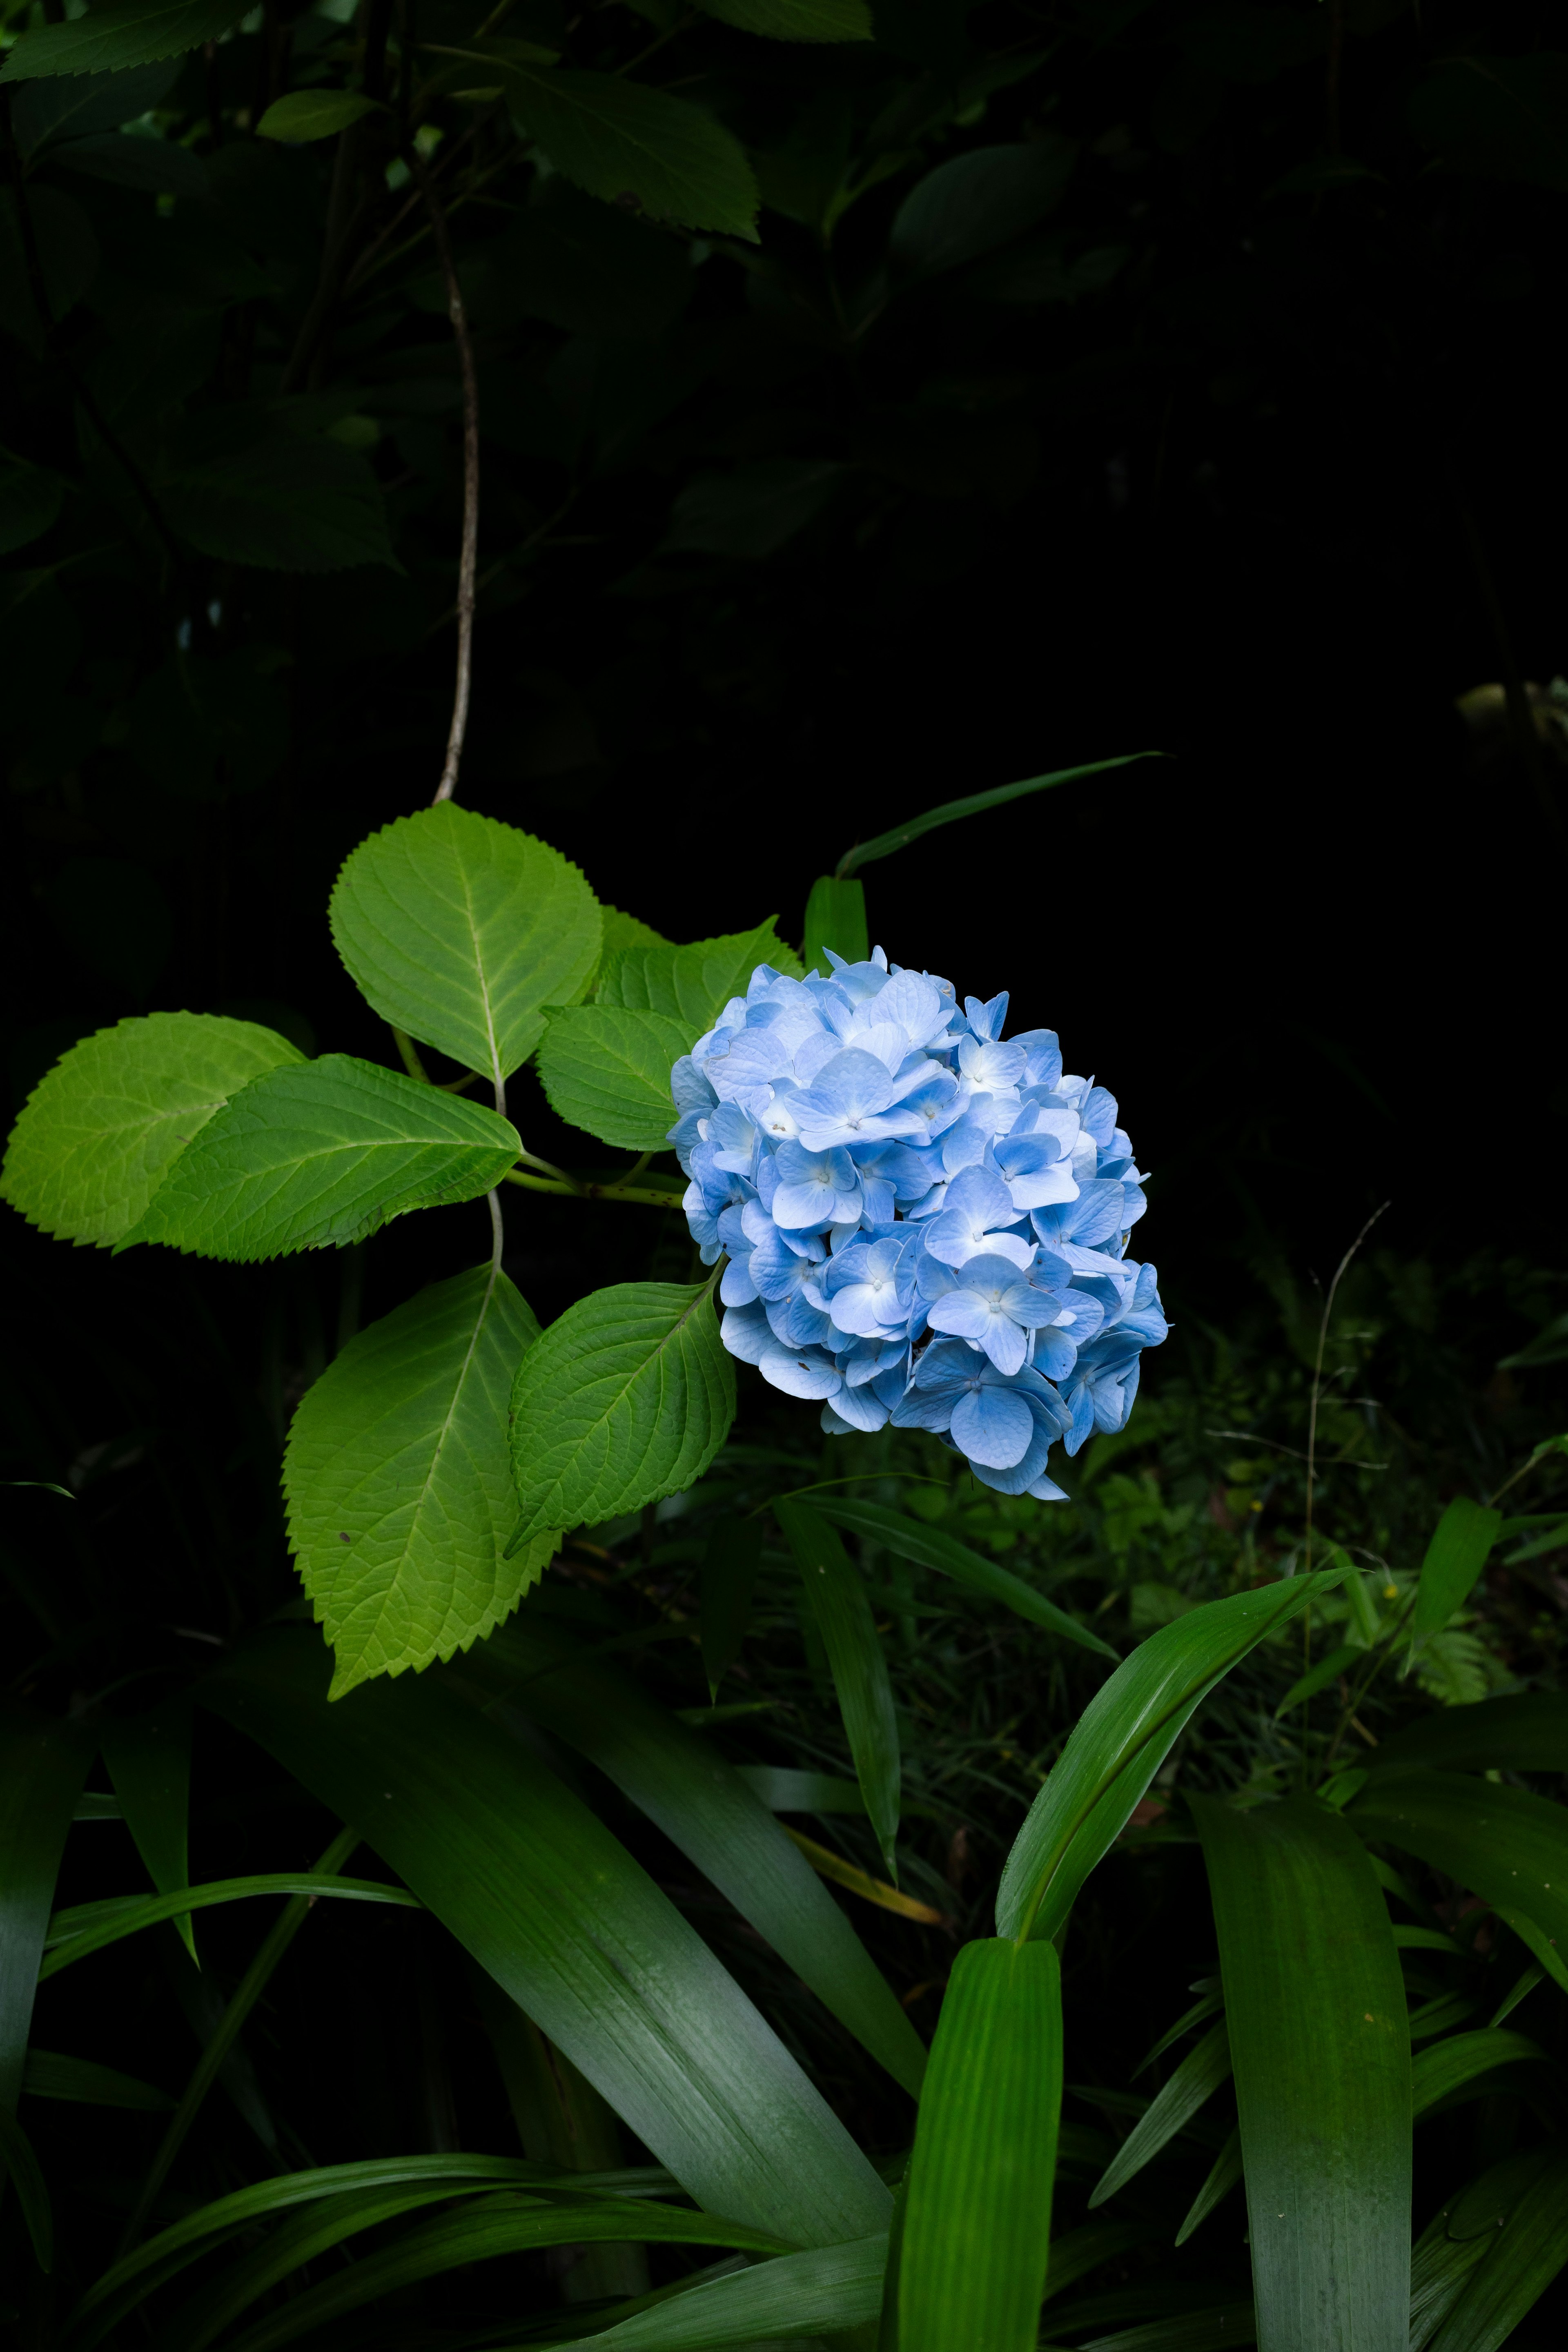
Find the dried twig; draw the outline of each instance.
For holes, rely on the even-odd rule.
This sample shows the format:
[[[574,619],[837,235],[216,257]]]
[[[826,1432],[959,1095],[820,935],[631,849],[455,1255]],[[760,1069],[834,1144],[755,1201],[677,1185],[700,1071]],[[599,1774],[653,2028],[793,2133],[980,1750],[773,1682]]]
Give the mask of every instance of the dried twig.
[[[447,297],[448,312],[458,353],[463,397],[464,493],[462,533],[456,610],[458,643],[454,701],[445,763],[434,800],[437,803],[451,797],[456,787],[467,727],[471,688],[473,626],[476,593],[479,479],[479,404],[472,346],[444,212],[422,156],[412,144],[405,152],[411,173],[426,205]]]

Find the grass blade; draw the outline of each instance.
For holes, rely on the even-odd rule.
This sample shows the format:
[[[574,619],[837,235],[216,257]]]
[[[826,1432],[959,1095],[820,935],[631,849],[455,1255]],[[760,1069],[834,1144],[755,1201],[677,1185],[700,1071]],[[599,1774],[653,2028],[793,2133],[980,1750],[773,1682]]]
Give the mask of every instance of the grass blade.
[[[888,2249],[885,2233],[866,2240],[785,2256],[742,2273],[708,2282],[584,2340],[620,2352],[710,2352],[710,2347],[742,2346],[763,2352],[777,2338],[837,2334],[875,2320],[880,2305]]]
[[[942,1531],[926,1527],[900,1512],[855,1499],[816,1501],[811,1507],[851,1532],[877,1541],[899,1557],[938,1570],[988,1600],[1001,1603],[1033,1622],[1119,1664],[1119,1654],[1103,1639],[1012,1573]]]
[[[805,1503],[785,1499],[775,1502],[774,1511],[799,1569],[808,1607],[822,1635],[847,1739],[868,1815],[891,1876],[896,1879],[895,1843],[900,1816],[900,1770],[898,1734],[890,1682],[864,1581],[836,1534],[820,1515]]]
[[[14,2115],[22,2084],[37,1983],[60,1861],[77,1801],[93,1751],[91,1740],[75,1726],[38,1717],[11,1703],[0,1714],[0,2110]]]
[[[1150,758],[1166,756],[1153,751],[1110,758],[1024,780],[941,804],[845,853],[836,870],[838,878],[852,875],[863,866],[887,856],[932,829],[1030,794]]]
[[[1507,2029],[1483,2028],[1453,2035],[1418,2053],[1412,2066],[1412,2113],[1416,2117],[1500,2066],[1524,2061],[1546,2062],[1546,2053],[1530,2037]]]
[[[943,1914],[866,1873],[834,1851],[788,1828],[784,1832],[817,1874],[879,1906],[927,1925],[943,1925]]]
[[[149,1713],[105,1720],[100,1734],[102,1752],[123,1817],[155,1888],[164,1895],[189,1884],[187,1843],[192,1717],[187,1706],[171,1706]],[[184,1914],[172,1921],[193,1960],[199,1966],[191,1918]]]
[[[175,2107],[174,2097],[153,2085],[98,2063],[40,2050],[35,2046],[27,2051],[22,2088],[24,2095],[62,2101],[143,2111],[167,2111]]]
[[[1566,1990],[1568,1976],[1568,1816],[1561,1806],[1524,1791],[1456,1772],[1376,1773],[1346,1810],[1345,1819],[1364,1837],[1388,1842],[1457,1879],[1462,1886],[1489,1902]]]
[[[1307,2346],[1355,2346],[1358,2352],[1405,2352],[1410,2292],[1411,2071],[1404,1984],[1381,1891],[1364,1849],[1342,1821],[1308,1798],[1240,1812],[1215,1800],[1194,1798],[1191,1806],[1202,1837],[1218,1936],[1246,2179],[1259,2341],[1264,2352],[1296,2352]]]
[[[39,2269],[47,2274],[53,2269],[53,2221],[50,2201],[42,2171],[26,2133],[12,2113],[0,2107],[0,2162],[14,2185]]]
[[[961,1950],[947,1988],[921,2101],[910,2170],[898,2294],[900,2352],[1033,2352],[1047,2276],[1051,2200],[1062,2084],[1060,1970],[1053,1944],[973,1941]]]
[[[1136,2175],[1184,2126],[1229,2076],[1232,2065],[1226,2023],[1222,2018],[1201,2040],[1179,2064],[1135,2125],[1087,2200],[1091,2210],[1100,2205]]]
[[[739,1766],[736,1770],[760,1801],[773,1812],[807,1812],[865,1817],[865,1801],[858,1784],[842,1777],[792,1768],[770,1766]]]
[[[48,1929],[48,1953],[37,1972],[40,1982],[79,1959],[147,1927],[178,1916],[184,1912],[266,1895],[326,1896],[416,1908],[424,1907],[406,1889],[378,1881],[349,1878],[317,1872],[265,1874],[184,1887],[164,1896],[116,1898],[76,1906],[55,1914]]]
[[[1250,2346],[1259,2341],[1254,2308],[1244,2303],[1156,2321],[1088,2340],[1081,2352],[1226,2352],[1230,2346]]]
[[[1421,1567],[1411,1629],[1412,1639],[1417,1645],[1446,1624],[1470,1592],[1502,1528],[1502,1514],[1461,1496],[1450,1502],[1430,1540]]]
[[[1178,2247],[1184,2243],[1243,2177],[1243,2161],[1239,2127],[1232,2130],[1199,2190],[1173,2241]]]
[[[1431,2352],[1497,2352],[1568,2261],[1568,2147],[1560,2147],[1512,2210],[1431,2344]]]

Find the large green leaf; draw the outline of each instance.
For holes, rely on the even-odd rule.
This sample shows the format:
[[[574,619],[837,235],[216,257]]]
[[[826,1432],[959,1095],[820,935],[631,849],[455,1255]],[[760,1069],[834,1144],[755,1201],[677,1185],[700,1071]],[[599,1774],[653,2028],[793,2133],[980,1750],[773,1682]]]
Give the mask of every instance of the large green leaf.
[[[576,866],[534,836],[448,802],[389,824],[353,850],[338,877],[329,908],[334,943],[349,971],[374,1008],[390,1022],[499,1085],[521,1065],[543,1034],[543,1005],[571,1005],[582,998],[600,957],[601,916],[592,892]]]
[[[122,1242],[160,1242],[197,1255],[247,1261],[359,1241],[410,1209],[472,1199],[495,1187],[521,1150],[510,1124],[487,1108],[352,1056],[335,1055],[256,1079],[208,1121]]]
[[[219,1016],[174,1013],[129,1018],[70,1048],[34,1089],[14,1129],[0,1181],[0,1196],[54,1236],[102,1245],[117,1241],[138,1223],[174,1161],[227,1099],[258,1076],[304,1058],[285,1039],[259,1024]]]
[[[170,2111],[176,2105],[174,2097],[153,2085],[99,2063],[40,2050],[35,2046],[27,2051],[22,2087],[23,2095],[61,2101],[144,2111]]]
[[[40,1983],[78,1960],[143,1929],[213,1906],[282,1894],[336,1898],[412,1908],[421,1908],[418,1898],[405,1889],[381,1882],[320,1873],[288,1872],[255,1874],[195,1885],[153,1896],[120,1896],[72,1906],[54,1914],[48,1924],[47,1952],[37,1973]]]
[[[198,1685],[198,1695],[258,1740],[338,1815],[356,1822],[367,1841],[593,2084],[689,2192],[707,2207],[797,2243],[827,2243],[870,2235],[888,2220],[889,2192],[793,2060],[692,1928],[594,1815],[558,1781],[534,1754],[431,1677],[367,1683],[329,1706],[325,1655],[305,1629],[277,1628]]]
[[[1453,1770],[1497,1769],[1560,1773],[1568,1772],[1568,1694],[1541,1689],[1433,1711],[1385,1736],[1368,1761],[1375,1772],[1404,1767],[1430,1767]]]
[[[873,39],[872,15],[865,0],[698,0],[705,14],[761,37],[798,42],[830,43]]]
[[[1461,1496],[1449,1503],[1428,1545],[1422,1565],[1411,1628],[1413,1639],[1418,1643],[1445,1625],[1471,1591],[1501,1529],[1502,1515]]]
[[[59,1865],[77,1801],[94,1748],[91,1738],[74,1723],[41,1718],[7,1699],[0,1707],[0,2110],[14,2115],[22,2085],[39,1964],[45,1947]]]
[[[853,879],[822,876],[814,882],[806,903],[803,955],[807,968],[826,975],[830,970],[828,949],[850,963],[868,961],[870,952],[864,886]]]
[[[512,1463],[521,1515],[512,1549],[547,1529],[597,1524],[681,1490],[701,1475],[728,1433],[735,1410],[733,1361],[721,1342],[710,1284],[698,1287],[643,1283],[610,1286],[575,1304],[524,1354],[512,1393]]]
[[[1542,2170],[1519,2198],[1432,2342],[1429,2352],[1497,2352],[1568,2261],[1568,2148],[1559,2144]]]
[[[898,1727],[889,1676],[863,1577],[850,1560],[837,1533],[805,1502],[787,1499],[776,1502],[773,1508],[799,1570],[806,1601],[823,1640],[847,1739],[868,1816],[891,1874],[895,1875],[895,1846],[900,1810],[900,1765]]]
[[[20,37],[0,68],[0,79],[14,80],[54,75],[86,75],[123,70],[193,49],[226,33],[245,12],[239,0],[116,0],[70,22],[43,26]]]
[[[664,1149],[678,1114],[671,1092],[670,1069],[701,1034],[670,1015],[598,1003],[551,1013],[538,1055],[539,1074],[552,1110],[570,1125],[617,1147],[646,1152]]]
[[[1568,1984],[1568,1816],[1563,1807],[1524,1791],[1454,1772],[1376,1773],[1345,1812],[1362,1836],[1388,1842],[1447,1874],[1491,1904],[1504,1920],[1525,1934],[1524,1939],[1563,1984]]]
[[[1242,1811],[1212,1799],[1194,1798],[1217,1928],[1247,2189],[1258,2336],[1263,2352],[1301,2352],[1306,2346],[1354,2345],[1360,2352],[1405,2352],[1410,2297],[1411,2067],[1405,1987],[1382,1894],[1365,1849],[1340,1818],[1307,1797]]]
[[[191,1720],[189,1706],[180,1702],[136,1716],[108,1718],[101,1730],[102,1751],[125,1822],[156,1889],[164,1895],[189,1885],[188,1839]],[[194,1961],[196,1958],[195,1937],[188,1916],[174,1922]]]
[[[1061,2091],[1061,2005],[1058,1961],[1053,1944],[983,1940],[962,1948],[947,1987],[921,2099],[908,2183],[898,2284],[899,2352],[1034,2352],[1046,2277]]]
[[[516,1518],[508,1443],[507,1408],[517,1363],[539,1334],[536,1319],[505,1275],[488,1265],[436,1284],[355,1337],[307,1392],[293,1418],[284,1464],[289,1541],[316,1613],[336,1652],[334,1698],[371,1675],[420,1668],[490,1633],[542,1573],[559,1538],[547,1529],[509,1564],[503,1555]]]
[[[776,918],[771,917],[752,930],[716,937],[679,946],[647,942],[633,945],[606,965],[596,992],[599,1003],[670,1015],[684,1024],[689,1044],[710,1028],[731,998],[743,997],[755,969],[765,964],[791,977],[802,977],[801,961],[776,935]]]
[[[735,2275],[709,2281],[584,2340],[588,2344],[615,2347],[615,2352],[721,2352],[721,2347],[745,2347],[748,2352],[770,2352],[771,2346],[800,2337],[838,2336],[874,2319],[880,2305],[889,2247],[885,2233],[858,2241],[781,2257]]]
[[[1232,2073],[1226,2024],[1222,2018],[1183,2059],[1130,2132],[1087,2200],[1091,2209],[1105,2201],[1140,2171],[1186,2125]]]
[[[1017,782],[941,804],[846,852],[835,870],[840,877],[852,875],[865,865],[885,857],[932,829],[1028,795],[1161,754],[1145,752],[1103,760]]]
[[[858,1500],[829,1496],[815,1501],[813,1507],[852,1532],[875,1540],[902,1559],[937,1570],[987,1599],[999,1602],[1038,1625],[1119,1663],[1119,1654],[1103,1639],[1017,1577],[954,1538],[897,1511]]]
[[[689,228],[723,232],[754,242],[759,193],[746,153],[732,133],[698,107],[668,92],[607,74],[483,60],[474,52],[487,82],[505,86],[513,119],[565,177],[608,203],[632,198],[637,210]]]
[[[1008,1857],[997,1898],[997,1928],[1005,1935],[1054,1935],[1065,1921],[1080,1885],[1119,1834],[1176,1738],[1208,1692],[1260,1641],[1281,1627],[1318,1593],[1339,1584],[1343,1571],[1334,1569],[1202,1605],[1159,1630],[1127,1658],[1089,1702],[1034,1803]]]
[[[474,1659],[470,1671],[481,1681],[517,1685],[514,1702],[540,1725],[585,1756],[647,1815],[907,2090],[917,2093],[926,2055],[904,2010],[816,1874],[741,1772],[722,1759],[704,1737],[679,1722],[617,1664],[583,1649],[552,1622],[527,1615],[500,1632]]]

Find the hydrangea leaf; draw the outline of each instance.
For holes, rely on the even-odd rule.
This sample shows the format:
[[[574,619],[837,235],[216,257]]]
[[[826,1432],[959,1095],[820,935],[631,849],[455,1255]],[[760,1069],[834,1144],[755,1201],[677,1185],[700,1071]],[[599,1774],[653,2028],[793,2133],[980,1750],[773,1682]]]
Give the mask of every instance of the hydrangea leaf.
[[[637,918],[601,901],[603,934],[599,971],[593,992],[596,995],[616,960],[627,949],[643,946],[663,946],[668,944],[657,929]]]
[[[484,58],[485,78],[505,84],[512,118],[565,177],[607,203],[632,198],[643,213],[689,228],[729,233],[755,243],[759,191],[744,150],[733,134],[701,109],[671,94],[607,74],[524,66]]]
[[[336,1652],[333,1697],[375,1675],[419,1669],[490,1633],[542,1574],[559,1538],[546,1530],[508,1564],[502,1551],[516,1519],[507,1435],[508,1399],[519,1360],[539,1336],[538,1321],[505,1275],[487,1265],[428,1287],[352,1340],[305,1395],[292,1421],[284,1466],[289,1541],[316,1615]]]
[[[538,1068],[550,1105],[566,1122],[608,1143],[642,1151],[662,1149],[677,1116],[669,1085],[672,1065],[689,1050],[695,1034],[689,1024],[667,1013],[598,1003],[551,1012],[547,1034],[539,1050]]]
[[[447,802],[392,823],[361,845],[344,863],[332,895],[329,915],[335,944],[350,973],[375,1010],[396,1025],[498,1084],[522,1064],[543,1033],[543,1005],[574,1004],[585,992],[601,955],[601,913],[581,870],[552,848],[522,831]]]
[[[822,43],[868,41],[874,37],[870,10],[864,0],[698,0],[704,12],[736,27],[761,37],[799,42]]]
[[[242,0],[120,0],[70,22],[42,26],[21,36],[0,66],[0,79],[14,81],[46,76],[94,74],[126,69],[188,51],[227,32],[246,12]]]
[[[641,944],[628,948],[613,965],[606,963],[595,994],[599,1003],[676,1016],[687,1025],[682,1053],[711,1026],[728,1001],[743,994],[756,967],[766,962],[793,979],[805,976],[800,958],[777,937],[774,916],[752,930],[698,941],[682,946]]]
[[[641,1282],[607,1287],[574,1305],[522,1358],[512,1392],[511,1461],[521,1510],[514,1549],[547,1529],[597,1524],[686,1488],[705,1470],[728,1433],[735,1410],[734,1368],[721,1342],[710,1285],[696,1287]]]
[[[332,1055],[258,1078],[212,1118],[123,1243],[159,1241],[190,1254],[245,1262],[362,1239],[409,1209],[474,1198],[494,1187],[521,1150],[514,1129],[490,1110],[354,1057]]]
[[[82,1041],[62,1056],[30,1096],[13,1131],[0,1181],[0,1196],[54,1237],[102,1246],[117,1242],[138,1223],[174,1162],[227,1099],[258,1076],[303,1060],[297,1049],[277,1033],[251,1022],[182,1012],[129,1018]]]

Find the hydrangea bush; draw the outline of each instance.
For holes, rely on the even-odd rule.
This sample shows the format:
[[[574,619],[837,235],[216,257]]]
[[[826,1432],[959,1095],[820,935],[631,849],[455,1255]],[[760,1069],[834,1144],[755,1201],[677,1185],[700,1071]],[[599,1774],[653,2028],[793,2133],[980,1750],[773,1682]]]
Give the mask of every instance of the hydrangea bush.
[[[834,1434],[894,1426],[927,1428],[965,1456],[979,1480],[1007,1494],[1064,1500],[1046,1466],[1057,1440],[1073,1455],[1093,1431],[1122,1428],[1136,1393],[1142,1351],[1167,1336],[1154,1270],[1126,1256],[1131,1229],[1146,1205],[1131,1145],[1107,1089],[1065,1070],[1056,1034],[1041,1028],[1005,1038],[1008,994],[959,1003],[948,980],[892,964],[881,950],[855,964],[828,950],[831,975],[795,979],[763,962],[670,1074],[679,1118],[668,1136],[689,1179],[685,1212],[706,1265],[724,1257],[722,1343],[785,1394],[822,1402],[822,1428]]]

